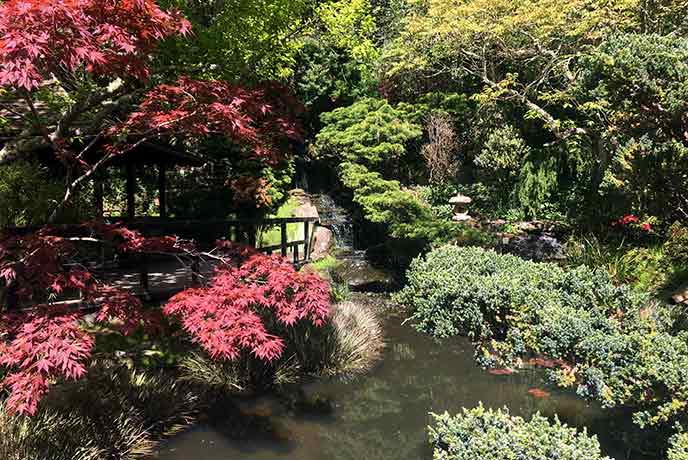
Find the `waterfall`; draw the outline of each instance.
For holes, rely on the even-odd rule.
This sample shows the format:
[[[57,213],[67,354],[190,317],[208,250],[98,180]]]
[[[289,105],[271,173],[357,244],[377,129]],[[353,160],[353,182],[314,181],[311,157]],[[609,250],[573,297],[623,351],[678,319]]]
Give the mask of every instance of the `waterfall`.
[[[331,196],[322,194],[311,195],[311,201],[318,211],[321,225],[330,229],[333,233],[335,246],[340,249],[353,251],[354,247],[354,236],[352,219],[348,210],[336,204],[334,200]]]

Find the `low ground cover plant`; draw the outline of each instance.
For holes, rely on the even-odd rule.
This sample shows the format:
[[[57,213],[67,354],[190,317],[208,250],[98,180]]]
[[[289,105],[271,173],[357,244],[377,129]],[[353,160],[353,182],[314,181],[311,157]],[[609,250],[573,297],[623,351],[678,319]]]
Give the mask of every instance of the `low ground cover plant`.
[[[440,415],[432,414],[435,423],[430,427],[430,442],[433,448],[435,460],[508,460],[517,459],[542,460],[611,460],[601,454],[599,442],[595,436],[589,436],[585,430],[580,432],[563,424],[556,418],[551,421],[537,413],[529,420],[510,415],[508,409],[485,409],[482,404],[473,409],[465,409],[455,416],[445,413]]]

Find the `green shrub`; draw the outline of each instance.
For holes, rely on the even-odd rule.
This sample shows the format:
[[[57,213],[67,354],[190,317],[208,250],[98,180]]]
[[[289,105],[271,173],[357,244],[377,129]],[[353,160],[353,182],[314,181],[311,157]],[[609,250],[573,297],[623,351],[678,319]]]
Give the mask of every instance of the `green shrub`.
[[[670,442],[670,446],[667,455],[667,460],[688,460],[688,433],[678,433],[671,438]]]
[[[493,340],[507,342],[510,356],[526,351],[550,353],[556,357],[569,358],[576,355],[572,346],[578,338],[586,336],[590,331],[603,325],[607,328],[612,327],[606,320],[608,313],[639,306],[639,299],[626,288],[614,286],[605,271],[581,267],[569,272],[554,264],[527,261],[511,255],[504,255],[478,248],[463,248],[455,246],[444,246],[413,262],[407,274],[408,284],[397,296],[397,300],[411,308],[412,319],[417,329],[441,338],[457,335],[465,335],[480,343],[487,353]],[[568,320],[574,315],[578,320],[574,322]]]
[[[511,460],[515,459],[540,460],[611,460],[602,456],[599,442],[595,436],[589,436],[586,431],[580,432],[561,423],[556,416],[553,422],[536,413],[528,422],[520,417],[511,416],[507,409],[494,411],[480,406],[473,409],[463,409],[462,413],[456,416],[451,416],[447,413],[440,415],[433,414],[435,424],[430,429],[430,442],[434,450],[434,460]]]
[[[679,222],[675,222],[670,228],[668,232],[668,238],[664,245],[664,249],[665,257],[670,264],[680,270],[688,270],[688,225],[685,225]]]
[[[582,266],[572,270],[565,270],[554,264],[536,263],[482,249],[444,246],[413,262],[408,274],[408,284],[397,296],[397,300],[409,307],[416,328],[441,338],[464,334],[476,341],[478,361],[487,365],[517,365],[521,360],[537,355],[559,360],[560,368],[551,372],[552,379],[561,386],[574,387],[581,396],[598,400],[606,407],[633,407],[635,422],[640,426],[669,426],[688,420],[688,332],[673,333],[669,312],[661,306],[649,304],[644,297],[623,286],[616,286],[606,272]]]

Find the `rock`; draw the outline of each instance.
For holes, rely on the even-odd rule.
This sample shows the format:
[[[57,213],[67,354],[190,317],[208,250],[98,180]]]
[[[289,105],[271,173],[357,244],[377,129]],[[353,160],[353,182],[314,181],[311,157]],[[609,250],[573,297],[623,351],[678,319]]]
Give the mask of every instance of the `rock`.
[[[325,227],[318,226],[315,231],[313,239],[313,244],[311,252],[311,259],[315,261],[323,258],[328,255],[333,245],[333,234],[331,230]]]
[[[684,286],[672,295],[672,299],[675,303],[688,305],[688,286]]]
[[[505,239],[506,243],[502,248],[504,252],[516,255],[525,259],[537,261],[560,260],[565,258],[565,254],[563,246],[556,238],[548,234],[539,234],[535,235],[517,236],[511,239]]]
[[[393,275],[387,271],[381,268],[374,267],[367,259],[364,251],[350,251],[341,251],[336,255],[340,263],[336,270],[337,277],[347,283],[350,290],[356,292],[387,292],[393,290],[396,285]]]

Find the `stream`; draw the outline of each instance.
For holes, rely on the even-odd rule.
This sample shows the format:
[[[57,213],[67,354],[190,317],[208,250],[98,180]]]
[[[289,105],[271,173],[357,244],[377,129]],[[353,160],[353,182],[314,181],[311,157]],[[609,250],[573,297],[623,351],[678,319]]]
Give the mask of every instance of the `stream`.
[[[498,408],[507,406],[512,414],[527,417],[537,412],[549,417],[556,415],[568,425],[587,429],[598,436],[604,453],[618,460],[647,460],[654,458],[630,454],[619,439],[629,425],[629,419],[613,411],[605,411],[570,392],[559,391],[548,384],[544,370],[525,370],[509,375],[494,375],[477,366],[473,357],[473,346],[468,340],[460,338],[438,342],[403,323],[407,315],[392,304],[387,293],[352,292],[352,301],[366,303],[378,313],[383,320],[387,345],[384,357],[370,373],[351,381],[322,380],[299,386],[286,394],[237,400],[231,409],[217,408],[200,424],[162,445],[158,459],[163,460],[324,460],[420,460],[433,458],[427,439],[427,427],[431,422],[430,412],[460,412],[462,407],[473,408],[481,402],[487,407]],[[354,279],[357,271],[378,270],[367,266],[364,253],[354,250],[346,222],[334,222],[331,226]],[[543,389],[551,395],[539,398],[528,392],[532,389]],[[328,216],[334,219],[347,219],[345,214],[333,209]]]

